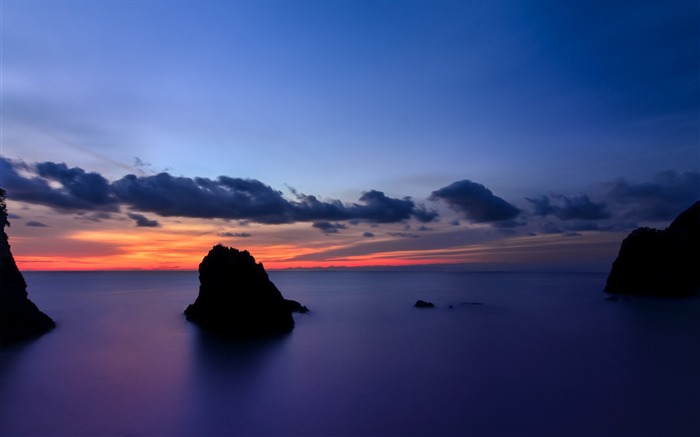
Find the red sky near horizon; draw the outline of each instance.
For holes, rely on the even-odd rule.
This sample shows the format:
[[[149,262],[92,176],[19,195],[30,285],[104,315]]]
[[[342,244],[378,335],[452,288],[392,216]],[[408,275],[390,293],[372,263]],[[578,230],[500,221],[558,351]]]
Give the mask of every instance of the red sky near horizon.
[[[475,244],[451,245],[440,248],[421,248],[411,241],[422,237],[401,237],[409,243],[406,248],[391,248],[397,237],[385,236],[384,241],[355,235],[334,241],[303,224],[279,225],[271,230],[262,225],[247,225],[246,229],[256,237],[221,237],[219,225],[205,221],[177,219],[161,227],[134,229],[127,221],[117,222],[108,229],[90,230],[88,224],[82,229],[70,229],[58,236],[50,226],[41,227],[13,225],[6,229],[15,259],[21,270],[196,270],[201,260],[216,243],[248,251],[268,269],[341,267],[395,267],[415,265],[423,266],[453,264],[476,270],[483,269],[543,268],[546,264],[558,269],[566,265],[585,270],[604,270],[612,262],[624,233],[593,233],[572,237],[563,237],[559,235],[520,236]],[[294,244],[285,243],[287,232],[298,237]],[[388,247],[383,250],[372,248],[383,243]],[[8,202],[10,212],[17,203]],[[362,244],[371,245],[363,251]],[[74,218],[64,220],[70,223]]]

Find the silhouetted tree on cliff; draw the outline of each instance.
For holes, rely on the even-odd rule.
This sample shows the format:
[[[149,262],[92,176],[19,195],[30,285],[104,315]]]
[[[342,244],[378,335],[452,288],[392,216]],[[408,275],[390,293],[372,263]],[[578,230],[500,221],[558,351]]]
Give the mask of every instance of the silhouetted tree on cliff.
[[[11,226],[8,220],[8,216],[6,204],[6,191],[0,187],[0,222],[3,230],[5,226]]]

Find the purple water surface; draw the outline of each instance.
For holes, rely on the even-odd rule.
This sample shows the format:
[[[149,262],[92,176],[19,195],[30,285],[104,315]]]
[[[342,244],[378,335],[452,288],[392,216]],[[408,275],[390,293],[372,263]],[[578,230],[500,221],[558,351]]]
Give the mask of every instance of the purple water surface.
[[[55,330],[37,340],[0,351],[0,436],[227,436],[242,435],[411,436],[700,436],[700,299],[674,300],[639,298],[624,302],[608,302],[602,292],[605,274],[390,272],[271,272],[270,277],[287,298],[299,300],[313,311],[295,315],[296,327],[289,336],[236,345],[211,338],[183,318],[182,310],[197,297],[197,272],[25,273],[31,299],[59,324]],[[433,301],[436,309],[414,309],[416,299]]]

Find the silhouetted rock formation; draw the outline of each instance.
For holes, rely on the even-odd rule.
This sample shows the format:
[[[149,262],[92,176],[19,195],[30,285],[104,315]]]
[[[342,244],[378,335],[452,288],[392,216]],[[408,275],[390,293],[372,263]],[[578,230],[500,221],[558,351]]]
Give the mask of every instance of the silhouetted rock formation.
[[[293,311],[304,312],[309,311],[296,301],[285,300],[277,288],[270,280],[261,263],[257,263],[248,251],[241,251],[218,244],[211,249],[199,265],[200,290],[196,301],[184,311],[187,319],[210,331],[235,339],[243,340],[288,332],[294,327]]]
[[[636,229],[623,240],[618,256],[614,262],[604,291],[611,293],[668,296],[686,296],[697,292],[700,287],[700,200],[679,215],[665,231],[645,227]]]
[[[285,299],[285,304],[290,311],[293,312],[300,313],[304,314],[309,312],[309,309],[298,302],[290,299]]]
[[[431,302],[426,301],[418,299],[414,305],[417,308],[433,308],[434,306],[435,305]]]
[[[28,299],[26,283],[14,260],[9,243],[8,236],[5,231],[5,227],[9,225],[6,208],[6,192],[0,188],[0,223],[2,230],[0,237],[0,345],[5,345],[41,335],[55,327],[54,321],[38,309],[36,305]]]

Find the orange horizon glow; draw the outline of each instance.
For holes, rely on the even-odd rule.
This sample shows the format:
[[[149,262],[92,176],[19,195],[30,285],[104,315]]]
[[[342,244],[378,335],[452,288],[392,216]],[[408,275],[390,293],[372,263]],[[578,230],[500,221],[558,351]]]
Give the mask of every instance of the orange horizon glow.
[[[109,257],[90,259],[91,260],[70,258],[65,259],[36,256],[15,256],[15,260],[20,270],[25,271],[196,271],[204,255],[200,254],[195,258],[180,258],[167,261],[155,261],[147,262],[142,260],[136,263],[125,263],[127,257]],[[426,259],[408,260],[378,256],[341,258],[322,261],[302,261],[266,259],[256,256],[254,251],[249,250],[258,262],[262,263],[267,270],[334,268],[355,268],[398,267],[451,264],[459,264],[462,263],[448,258],[440,259]]]
[[[14,257],[20,270],[29,271],[119,271],[174,270],[188,271],[197,270],[202,259],[215,244],[210,237],[191,237],[185,242],[177,236],[167,236],[160,234],[157,242],[152,241],[147,245],[142,244],[144,239],[118,233],[101,232],[82,232],[71,237],[75,241],[98,241],[109,244],[115,253],[88,253],[74,254],[70,256],[57,254],[45,255],[33,255],[18,253]],[[438,264],[455,264],[470,261],[477,263],[481,260],[464,256],[464,250],[454,257],[449,250],[426,250],[379,252],[356,256],[333,257],[325,259],[309,260],[295,259],[300,256],[312,256],[317,252],[322,259],[322,252],[329,249],[343,248],[343,245],[324,246],[322,250],[291,245],[263,245],[252,244],[237,247],[241,250],[246,250],[269,270],[328,268],[399,267]]]
[[[142,228],[135,232],[121,223],[111,224],[111,228],[73,230],[57,236],[51,236],[52,244],[47,247],[39,235],[21,234],[11,236],[11,243],[15,261],[22,271],[92,271],[197,270],[200,262],[214,245],[221,244],[246,250],[268,269],[360,268],[399,267],[418,265],[462,263],[479,260],[469,256],[449,254],[450,250],[423,250],[383,251],[350,256],[328,256],[327,253],[363,244],[363,240],[356,237],[340,236],[335,239],[330,239],[303,225],[276,226],[272,232],[267,228],[255,228],[256,238],[234,241],[219,236],[220,225],[202,221],[181,219],[167,222],[167,232],[162,228]]]
[[[17,227],[8,228],[12,253],[21,271],[196,271],[204,257],[217,243],[247,251],[268,270],[300,269],[364,268],[465,265],[469,270],[480,265],[495,264],[516,266],[536,263],[595,262],[615,255],[624,234],[609,232],[583,232],[574,238],[553,234],[504,238],[456,245],[444,244],[448,236],[455,231],[453,226],[435,226],[432,233],[422,234],[416,245],[409,244],[386,233],[377,233],[372,239],[364,238],[360,226],[353,233],[321,234],[304,223],[277,225],[240,224],[221,220],[205,220],[181,218],[160,218],[161,227],[135,228],[129,221],[117,220],[79,224],[73,217],[54,215],[49,219],[41,218],[51,225],[39,228]],[[35,215],[45,218],[51,211],[42,207],[31,207]],[[255,236],[248,238],[236,238],[229,234],[244,233]],[[435,235],[444,235],[433,246],[429,239]]]
[[[67,260],[68,261],[47,260],[36,257],[16,257],[16,263],[21,271],[197,271],[201,258],[187,266],[177,263],[160,263],[151,267],[144,265],[139,266],[115,264],[108,261],[97,261],[91,262]],[[454,262],[436,262],[432,260],[407,261],[403,260],[365,261],[358,260],[348,261],[319,261],[267,262],[256,258],[256,261],[261,262],[267,270],[308,269],[351,268],[399,267],[432,265],[459,264]]]
[[[330,257],[324,259],[323,250],[289,245],[259,245],[253,244],[237,247],[248,252],[268,270],[303,269],[354,268],[401,267],[438,265],[477,265],[490,263],[519,264],[530,262],[547,262],[545,255],[555,249],[558,254],[570,253],[574,255],[581,250],[577,241],[550,235],[536,237],[519,237],[486,243],[449,248],[376,252],[361,255]],[[140,238],[125,238],[121,235],[101,233],[100,238],[103,242],[119,236],[119,241],[111,240],[116,247],[115,253],[106,254],[52,255],[33,255],[21,253],[14,256],[20,271],[196,271],[202,259],[215,244],[210,237],[193,237],[184,243],[180,238],[160,236],[159,245],[151,244],[144,247]],[[591,233],[586,244],[590,253],[600,252],[602,257],[618,240],[613,235]],[[74,235],[74,239],[96,237],[89,233]],[[316,253],[318,259],[297,259],[301,256],[313,257]]]

